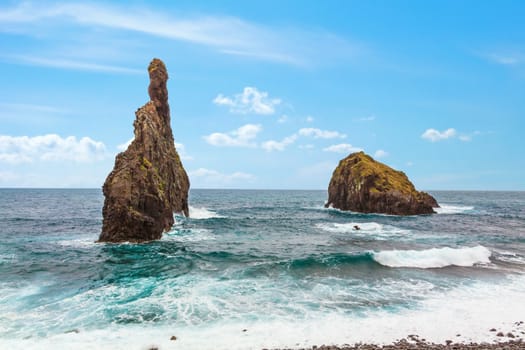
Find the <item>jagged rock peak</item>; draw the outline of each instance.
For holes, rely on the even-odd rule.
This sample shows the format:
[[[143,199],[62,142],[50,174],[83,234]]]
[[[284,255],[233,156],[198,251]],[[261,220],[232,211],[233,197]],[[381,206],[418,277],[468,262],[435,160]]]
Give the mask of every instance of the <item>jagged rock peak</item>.
[[[148,88],[148,92],[151,100],[154,104],[157,110],[162,117],[166,119],[166,123],[170,124],[170,113],[168,101],[168,94],[167,87],[168,73],[165,65],[159,58],[154,58],[151,62],[148,67],[148,71],[150,79],[150,83]]]
[[[434,208],[439,206],[436,200],[427,193],[417,191],[412,183],[403,172],[395,170],[384,164],[376,161],[371,157],[363,152],[358,152],[351,154],[342,160],[334,171],[328,189],[328,200],[325,206],[351,211],[367,213],[379,213],[397,215],[406,215],[429,214],[434,213]]]
[[[188,202],[189,180],[175,147],[170,121],[170,114],[166,84],[169,75],[164,64],[160,59],[153,59],[148,68],[150,82],[148,90],[150,101],[136,111],[136,118],[133,124],[135,138],[125,151],[117,155],[114,167],[104,183],[103,190],[105,198],[103,210],[103,226],[99,241],[104,242],[120,242],[124,241],[139,242],[154,240],[161,238],[163,232],[169,230],[174,223],[173,212],[182,212],[187,216],[189,215]]]

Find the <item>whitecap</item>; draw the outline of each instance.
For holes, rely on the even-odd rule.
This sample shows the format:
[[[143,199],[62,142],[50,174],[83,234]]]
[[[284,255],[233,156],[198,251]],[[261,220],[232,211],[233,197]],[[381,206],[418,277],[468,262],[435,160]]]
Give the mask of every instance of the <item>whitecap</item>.
[[[202,228],[196,228],[186,229],[178,227],[174,227],[174,228],[165,234],[163,238],[165,240],[180,242],[193,242],[209,240],[214,240],[215,237],[210,230]]]
[[[483,246],[479,245],[474,247],[452,248],[448,247],[438,248],[433,248],[425,250],[396,250],[373,252],[373,259],[382,265],[390,267],[436,268],[451,266],[457,266],[468,267],[477,264],[490,264],[491,251]]]
[[[440,204],[440,208],[434,208],[435,212],[439,214],[458,214],[467,212],[473,210],[474,208],[473,206],[469,206],[455,205]]]
[[[204,207],[197,207],[189,206],[189,218],[192,219],[196,220],[205,219],[218,218],[222,218],[225,216],[220,215],[217,213]]]
[[[516,264],[525,265],[525,257],[513,252],[507,251],[497,251],[496,254],[496,259],[505,262]]]
[[[0,264],[7,263],[11,263],[15,261],[16,261],[16,255],[14,254],[0,254]]]
[[[333,233],[350,233],[355,236],[368,236],[378,238],[387,238],[395,236],[401,236],[409,234],[409,230],[402,229],[391,225],[386,225],[374,222],[350,222],[348,223],[320,223],[316,225],[316,227],[325,231]],[[360,228],[356,230],[356,226]]]

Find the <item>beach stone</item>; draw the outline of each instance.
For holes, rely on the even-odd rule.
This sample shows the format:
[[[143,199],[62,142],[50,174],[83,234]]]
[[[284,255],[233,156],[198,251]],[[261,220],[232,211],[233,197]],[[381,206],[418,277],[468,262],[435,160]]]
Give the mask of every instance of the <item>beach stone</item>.
[[[175,336],[171,336],[170,340],[172,341],[176,341],[177,339],[177,337]]]
[[[496,335],[496,336],[501,337],[505,336],[504,335],[504,333],[502,332],[498,332]]]
[[[438,203],[430,194],[417,191],[412,183],[403,172],[395,170],[384,164],[376,161],[371,157],[363,152],[355,152],[341,160],[332,175],[328,189],[328,199],[325,207],[331,207],[343,210],[367,213],[379,213],[395,215],[407,215],[430,214],[435,213],[434,208],[439,207]]]
[[[154,58],[148,68],[150,82],[148,90],[150,101],[136,111],[134,124],[134,139],[125,151],[116,156],[114,168],[108,176],[103,186],[103,191],[105,198],[103,209],[103,225],[98,242],[142,242],[160,239],[163,233],[171,228],[174,222],[173,213],[179,211],[189,216],[188,203],[189,180],[175,147],[171,125],[167,86],[168,74],[163,61]]]

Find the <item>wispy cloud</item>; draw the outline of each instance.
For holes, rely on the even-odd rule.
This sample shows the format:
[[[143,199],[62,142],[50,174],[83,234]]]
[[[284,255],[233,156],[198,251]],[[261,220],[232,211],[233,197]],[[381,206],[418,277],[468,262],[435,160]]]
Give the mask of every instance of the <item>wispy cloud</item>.
[[[298,135],[312,137],[316,139],[322,138],[323,139],[344,138],[346,137],[346,135],[339,132],[335,131],[322,130],[317,128],[301,128],[298,133],[300,134]]]
[[[284,138],[283,140],[279,141],[272,140],[266,141],[262,143],[261,147],[268,152],[275,151],[283,151],[288,145],[292,144],[296,141],[298,137],[296,133],[292,135]]]
[[[342,153],[350,153],[362,151],[363,149],[356,147],[352,146],[351,144],[344,143],[340,144],[332,145],[323,149],[323,151],[329,152]]]
[[[263,115],[270,115],[275,113],[275,107],[281,103],[281,100],[277,98],[269,98],[268,93],[261,91],[254,87],[245,87],[242,92],[231,97],[225,96],[222,94],[217,95],[213,101],[214,104],[221,106],[227,106],[232,113],[237,113],[244,114],[251,113]]]
[[[49,134],[45,135],[32,137],[26,136],[18,136],[0,135],[0,162],[4,162],[13,164],[37,161],[61,161],[90,162],[104,159],[107,155],[104,143],[85,137],[78,139],[74,136],[69,136],[64,138],[55,134]]]
[[[335,131],[322,130],[317,128],[300,128],[297,132],[290,135],[282,139],[281,141],[271,140],[266,141],[261,144],[261,147],[268,152],[275,151],[284,151],[286,147],[294,143],[301,137],[309,137],[315,139],[325,139],[344,138],[347,136],[339,132]],[[298,146],[302,149],[310,149],[315,147],[312,144]]]
[[[435,129],[431,128],[428,128],[421,136],[422,138],[428,140],[432,142],[436,142],[447,139],[455,137],[457,134],[457,132],[454,128],[450,128],[441,132]]]
[[[0,8],[0,30],[8,30],[18,29],[25,33],[39,35],[42,30],[53,29],[74,25],[78,28],[100,28],[135,32],[166,39],[192,43],[213,48],[219,53],[299,66],[308,66],[314,61],[321,62],[323,57],[325,62],[334,57],[345,57],[359,55],[363,50],[362,45],[352,43],[331,33],[321,30],[303,30],[299,28],[278,28],[261,25],[230,16],[178,14],[160,12],[144,6],[138,7],[76,2],[40,3],[25,2],[17,5]]]
[[[258,133],[262,130],[262,126],[258,124],[247,124],[242,126],[235,130],[231,131],[228,133],[222,133],[216,132],[209,135],[203,137],[205,141],[211,145],[215,146],[224,147],[222,146],[231,147],[256,147],[257,145],[254,141]]]
[[[482,55],[491,62],[506,66],[516,66],[525,63],[525,54],[521,52],[511,51],[513,52],[494,52]]]
[[[12,56],[1,56],[8,61],[16,61],[17,63],[35,66],[39,66],[70,70],[77,70],[95,72],[97,72],[127,74],[145,74],[143,70],[103,64],[81,61],[72,59],[40,57],[25,55],[16,55]]]

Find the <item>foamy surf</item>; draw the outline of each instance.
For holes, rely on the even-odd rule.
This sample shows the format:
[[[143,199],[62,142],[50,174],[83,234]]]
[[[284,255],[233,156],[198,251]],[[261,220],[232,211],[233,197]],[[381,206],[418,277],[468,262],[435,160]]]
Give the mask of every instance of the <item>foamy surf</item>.
[[[206,324],[188,325],[147,324],[122,326],[112,325],[104,329],[89,330],[85,329],[43,337],[32,337],[25,339],[0,339],[0,347],[16,350],[33,349],[37,350],[52,349],[58,350],[75,349],[117,350],[161,348],[166,349],[176,348],[192,350],[222,349],[235,350],[271,348],[297,348],[323,344],[352,344],[360,342],[380,344],[388,344],[414,333],[432,342],[443,343],[448,339],[464,342],[493,342],[501,339],[488,329],[508,330],[515,329],[514,322],[521,320],[525,312],[525,304],[521,302],[524,295],[525,276],[515,276],[502,284],[484,283],[480,282],[454,289],[444,293],[440,291],[430,292],[427,298],[419,303],[419,307],[394,313],[386,311],[371,311],[359,316],[335,312],[315,313],[307,315],[283,314],[270,319],[230,320]],[[175,342],[169,339],[174,335],[178,338]]]
[[[196,242],[201,241],[212,240],[216,239],[210,230],[202,228],[196,228],[188,229],[177,227],[175,227],[163,236],[163,240],[181,242]]]
[[[434,208],[435,212],[439,214],[459,214],[471,211],[475,208],[472,206],[450,205],[440,203],[440,207],[438,208]]]
[[[189,206],[189,218],[191,219],[198,220],[205,219],[218,218],[222,218],[225,216],[219,215],[219,214],[204,207],[197,207]]]
[[[359,236],[372,237],[381,240],[399,236],[404,236],[410,233],[410,231],[390,225],[386,225],[374,222],[352,222],[348,223],[320,223],[315,226],[324,231],[332,233],[352,234],[354,236]]]
[[[389,267],[433,268],[440,268],[448,266],[454,266],[469,267],[478,264],[489,264],[491,254],[490,250],[483,246],[479,245],[480,246],[461,248],[452,248],[448,247],[440,248],[435,248],[424,250],[396,250],[373,252],[373,259],[382,265]]]

